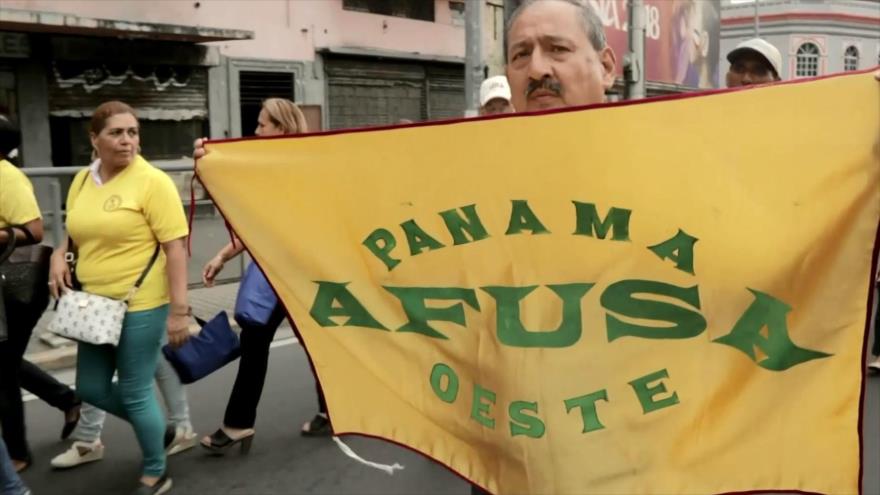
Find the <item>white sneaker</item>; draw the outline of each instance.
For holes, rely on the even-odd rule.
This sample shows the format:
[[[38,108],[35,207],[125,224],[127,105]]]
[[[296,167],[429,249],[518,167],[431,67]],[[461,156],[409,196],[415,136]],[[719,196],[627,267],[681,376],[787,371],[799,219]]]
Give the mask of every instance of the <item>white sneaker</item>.
[[[194,447],[198,442],[197,434],[190,428],[177,427],[175,430],[175,436],[171,443],[166,448],[166,454],[169,456],[185,451]]]
[[[55,457],[51,460],[51,467],[58,469],[65,469],[75,467],[79,465],[100,460],[103,458],[104,451],[104,447],[100,440],[96,440],[95,442],[91,443],[80,441],[75,441],[67,451]]]

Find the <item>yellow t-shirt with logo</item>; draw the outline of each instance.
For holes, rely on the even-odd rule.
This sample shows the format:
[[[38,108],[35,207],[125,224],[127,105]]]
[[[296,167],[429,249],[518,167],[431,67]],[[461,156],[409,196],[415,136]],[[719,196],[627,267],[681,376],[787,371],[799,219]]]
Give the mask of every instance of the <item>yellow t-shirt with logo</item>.
[[[36,199],[34,195],[32,184],[24,173],[6,160],[0,160],[0,228],[16,225],[22,225],[41,218],[41,213]]]
[[[76,246],[78,254],[77,276],[86,292],[118,299],[125,298],[147,265],[158,243],[165,243],[188,235],[188,226],[178,191],[170,177],[150,164],[139,155],[128,166],[105,184],[98,185],[87,169],[78,173],[71,184],[67,200],[67,229]],[[160,248],[160,254],[141,287],[129,303],[129,312],[153,309],[169,302],[168,284],[165,255]]]

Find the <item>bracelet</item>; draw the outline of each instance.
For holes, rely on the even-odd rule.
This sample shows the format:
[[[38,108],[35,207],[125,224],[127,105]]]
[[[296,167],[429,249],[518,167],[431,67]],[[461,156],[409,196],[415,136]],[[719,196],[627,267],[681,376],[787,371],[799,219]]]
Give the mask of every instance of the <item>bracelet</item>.
[[[189,305],[187,308],[185,312],[180,312],[172,310],[171,313],[174,316],[192,316],[192,309]]]

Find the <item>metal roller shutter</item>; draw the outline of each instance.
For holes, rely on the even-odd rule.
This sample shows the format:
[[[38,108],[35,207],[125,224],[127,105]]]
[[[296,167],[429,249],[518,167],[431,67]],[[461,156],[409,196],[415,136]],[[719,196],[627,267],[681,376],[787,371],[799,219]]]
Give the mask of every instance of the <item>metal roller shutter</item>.
[[[464,86],[464,78],[463,67],[438,67],[428,67],[428,118],[432,120],[462,117],[466,108]]]
[[[139,118],[146,120],[179,120],[204,119],[207,115],[208,76],[206,68],[193,66],[148,65],[119,66],[115,67],[97,62],[70,62],[58,61],[53,64],[49,87],[50,115],[57,117],[88,117],[99,104],[111,100],[122,100],[138,110]]]
[[[401,61],[390,61],[368,58],[342,57],[326,57],[325,68],[328,82],[329,128],[334,129],[394,124],[403,118],[415,121],[461,116],[464,110],[463,69],[459,66],[448,64],[431,64]]]

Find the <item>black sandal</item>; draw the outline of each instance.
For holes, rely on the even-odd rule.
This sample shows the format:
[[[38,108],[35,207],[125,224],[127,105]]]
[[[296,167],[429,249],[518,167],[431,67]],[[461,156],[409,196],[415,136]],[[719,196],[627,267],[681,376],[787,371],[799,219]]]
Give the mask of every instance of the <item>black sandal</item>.
[[[316,437],[331,436],[333,433],[332,427],[328,418],[321,414],[316,414],[312,420],[304,425],[301,431],[301,436],[312,437]]]
[[[209,443],[205,443],[204,440],[200,443],[204,448],[217,455],[224,455],[227,450],[240,443],[241,445],[241,454],[248,454],[255,434],[252,429],[249,434],[237,439],[230,438],[221,428],[214,432],[209,438]]]
[[[81,400],[77,400],[70,408],[64,411],[65,419],[61,434],[61,439],[66,440],[72,433],[76,427],[81,416],[81,408],[82,404]]]

